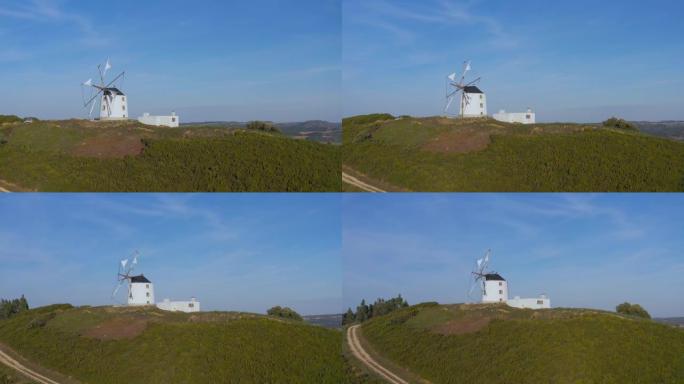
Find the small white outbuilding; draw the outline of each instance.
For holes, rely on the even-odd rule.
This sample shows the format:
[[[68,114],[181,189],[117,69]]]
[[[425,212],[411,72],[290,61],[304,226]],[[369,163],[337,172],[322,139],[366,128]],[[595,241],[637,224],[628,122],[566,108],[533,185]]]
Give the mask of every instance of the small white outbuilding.
[[[534,124],[536,119],[534,113],[531,108],[528,108],[526,112],[506,112],[505,110],[501,110],[497,113],[493,114],[493,118],[499,121],[511,123]]]
[[[200,302],[193,297],[190,301],[172,301],[167,298],[160,302],[155,305],[160,309],[168,311],[177,311],[190,313],[191,312],[200,312]]]
[[[149,113],[145,113],[140,117],[138,119],[139,122],[146,125],[158,126],[175,127],[179,127],[179,116],[174,112],[172,112],[171,115],[166,116],[162,115],[150,115]]]

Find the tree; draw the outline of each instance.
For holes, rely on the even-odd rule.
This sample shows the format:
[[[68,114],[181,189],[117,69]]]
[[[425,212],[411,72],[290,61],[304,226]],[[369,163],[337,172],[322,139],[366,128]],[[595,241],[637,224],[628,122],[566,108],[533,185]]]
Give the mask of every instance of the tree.
[[[611,117],[603,122],[602,124],[604,127],[613,128],[636,131],[638,130],[635,125],[623,119],[615,117]]]
[[[355,322],[355,315],[351,308],[347,308],[349,309],[343,314],[342,321],[342,325],[346,325],[351,324]]]
[[[362,322],[366,321],[369,317],[369,309],[365,302],[364,298],[361,303],[357,308],[356,316],[355,317],[358,322]]]
[[[252,130],[258,130],[268,132],[280,132],[278,128],[271,123],[270,122],[256,121],[251,121],[246,124],[246,128]]]
[[[278,317],[290,319],[300,321],[304,320],[298,313],[289,307],[284,307],[277,306],[270,308],[267,312],[268,315]]]
[[[616,312],[622,314],[640,317],[650,319],[651,317],[649,313],[642,307],[638,304],[631,304],[628,302],[624,302],[616,307]]]

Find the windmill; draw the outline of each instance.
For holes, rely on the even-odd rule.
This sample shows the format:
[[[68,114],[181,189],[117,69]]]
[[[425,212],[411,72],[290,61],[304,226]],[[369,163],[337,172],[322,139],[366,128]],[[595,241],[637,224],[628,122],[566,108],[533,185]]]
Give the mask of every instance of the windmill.
[[[121,287],[125,283],[127,283],[129,292],[130,290],[131,282],[134,276],[132,274],[133,271],[138,262],[139,253],[137,250],[132,254],[132,258],[121,259],[118,267],[117,278],[117,284],[112,294],[112,299],[117,302],[116,295]]]
[[[467,72],[471,70],[471,62],[468,60],[463,63],[463,73],[458,81],[455,72],[447,76],[445,86],[446,104],[444,110],[445,113],[449,114],[449,109],[457,97],[460,99],[460,104],[458,116],[462,117],[473,116],[482,116],[486,114],[486,109],[484,99],[484,93],[475,86],[481,79],[481,77],[466,83],[466,79]],[[472,94],[480,94],[479,100],[473,100]]]
[[[115,86],[117,81],[125,77],[125,71],[120,73],[109,82],[105,84],[106,73],[112,67],[108,58],[104,65],[98,63],[99,85],[95,84],[91,78],[81,84],[82,96],[84,104],[84,108],[90,107],[89,112],[89,118],[92,117],[93,110],[96,104],[96,100],[99,97],[100,120],[117,119],[126,119],[128,115],[127,108],[126,96],[120,89]],[[84,89],[90,90],[90,98],[86,101]]]
[[[474,291],[476,286],[480,287],[481,294],[484,295],[485,289],[485,282],[489,260],[491,253],[491,249],[488,249],[485,254],[482,258],[478,259],[476,265],[474,269],[471,273],[470,282],[471,280],[470,288],[468,294],[469,299],[473,300],[472,295]]]

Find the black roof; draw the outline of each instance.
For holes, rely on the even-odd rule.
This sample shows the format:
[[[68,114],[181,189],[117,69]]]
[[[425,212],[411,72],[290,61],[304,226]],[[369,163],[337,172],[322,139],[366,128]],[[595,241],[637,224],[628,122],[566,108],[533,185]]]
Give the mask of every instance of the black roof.
[[[482,94],[484,93],[477,87],[475,86],[467,86],[463,89],[465,93]]]
[[[505,279],[497,273],[488,273],[490,274],[485,274],[485,279],[488,280],[501,281],[505,281]]]
[[[141,275],[135,276],[131,276],[131,282],[134,283],[151,283],[142,273]]]
[[[109,88],[105,88],[104,93],[110,95],[124,95],[124,93],[117,88],[115,87],[107,87]]]

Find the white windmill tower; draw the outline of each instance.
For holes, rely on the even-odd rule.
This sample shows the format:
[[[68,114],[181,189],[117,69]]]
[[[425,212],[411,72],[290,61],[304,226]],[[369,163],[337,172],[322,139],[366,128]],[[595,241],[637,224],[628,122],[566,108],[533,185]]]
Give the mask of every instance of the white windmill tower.
[[[490,248],[485,254],[484,257],[477,260],[477,265],[471,273],[471,284],[468,296],[472,301],[472,295],[476,287],[479,287],[481,295],[481,302],[484,303],[508,302],[508,288],[506,280],[497,273],[492,271],[487,271],[489,261],[491,254]]]
[[[125,282],[128,286],[127,305],[155,305],[153,284],[142,274],[138,275],[132,275],[133,270],[137,264],[139,253],[136,251],[133,255],[132,259],[125,259],[121,260],[118,268],[117,279],[117,284],[112,294],[112,298],[116,301],[116,294]]]
[[[467,72],[471,70],[471,61],[466,61],[463,65],[463,73],[459,81],[456,78],[457,74],[453,73],[447,76],[445,89],[446,95],[446,105],[444,109],[445,113],[449,114],[449,109],[455,99],[458,98],[460,102],[458,116],[462,117],[482,117],[487,115],[486,102],[486,96],[475,84],[479,82],[481,78],[479,77],[474,80],[467,83],[465,81]]]
[[[108,58],[104,66],[97,64],[100,81],[100,85],[94,84],[92,78],[82,83],[82,96],[84,96],[83,87],[88,87],[91,91],[91,97],[86,101],[84,97],[84,108],[90,106],[89,117],[92,117],[92,112],[96,104],[96,100],[99,96],[99,104],[100,120],[107,120],[128,119],[127,96],[115,85],[119,79],[123,79],[125,72],[120,72],[110,83],[105,84],[105,79],[107,71],[112,67]]]

